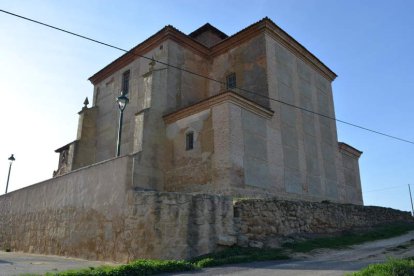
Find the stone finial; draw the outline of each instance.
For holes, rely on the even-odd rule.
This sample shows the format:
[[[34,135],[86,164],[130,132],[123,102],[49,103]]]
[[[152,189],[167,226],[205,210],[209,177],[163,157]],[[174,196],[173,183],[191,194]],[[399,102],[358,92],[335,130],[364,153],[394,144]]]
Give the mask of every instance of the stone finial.
[[[84,109],[88,108],[88,106],[89,102],[88,97],[86,97],[83,104],[84,104],[84,108],[83,106]]]
[[[151,72],[154,68],[154,67],[156,64],[154,57],[152,55],[151,62],[149,64],[150,68],[149,69]]]

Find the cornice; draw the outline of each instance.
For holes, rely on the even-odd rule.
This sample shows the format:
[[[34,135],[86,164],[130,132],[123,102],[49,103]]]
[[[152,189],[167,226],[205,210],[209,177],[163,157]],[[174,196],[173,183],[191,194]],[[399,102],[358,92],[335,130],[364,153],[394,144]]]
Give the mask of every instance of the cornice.
[[[226,52],[232,48],[244,42],[249,40],[254,37],[257,36],[264,26],[260,25],[261,21],[259,22],[254,24],[225,39],[211,47],[211,56],[214,57]]]
[[[215,45],[211,49],[211,56],[215,57],[248,40],[262,33],[264,33],[270,36],[291,51],[294,55],[310,65],[330,81],[333,81],[337,76],[337,75],[309,51],[292,37],[268,18],[265,18],[260,21],[253,24]]]
[[[166,26],[158,32],[133,48],[129,51],[99,71],[91,77],[89,79],[94,85],[103,80],[115,72],[126,66],[136,59],[144,55],[163,42],[169,39],[193,51],[199,55],[207,59],[213,58],[228,51],[233,48],[250,39],[264,33],[270,36],[292,52],[296,56],[308,64],[331,82],[338,76],[303,46],[268,18],[264,18],[216,44],[210,48],[205,46],[194,39],[171,26]]]
[[[75,140],[55,150],[56,153],[60,153],[61,151],[69,149],[70,145],[74,144],[79,142],[79,140]]]
[[[338,142],[338,146],[340,151],[343,151],[358,158],[362,155],[363,152],[358,150],[351,146],[347,144],[342,142]]]
[[[174,112],[164,115],[163,118],[166,124],[170,124],[179,120],[195,114],[210,108],[219,104],[226,103],[231,103],[241,107],[269,120],[273,115],[274,111],[257,104],[248,99],[241,96],[231,91],[227,91],[211,97],[194,104],[188,107],[183,108]]]
[[[200,43],[194,40],[178,30],[171,26],[166,26],[155,34],[133,48],[131,50],[115,60],[102,69],[88,79],[95,85],[106,78],[115,72],[121,69],[129,64],[135,60],[143,56],[150,51],[166,40],[170,39],[190,49],[195,52],[204,57],[209,57],[210,52],[208,48]]]
[[[296,56],[313,67],[319,72],[326,78],[331,81],[332,81],[338,76],[330,69],[314,55],[308,50],[287,33],[279,27],[269,19],[264,22],[265,26],[265,32],[280,43],[291,51]]]

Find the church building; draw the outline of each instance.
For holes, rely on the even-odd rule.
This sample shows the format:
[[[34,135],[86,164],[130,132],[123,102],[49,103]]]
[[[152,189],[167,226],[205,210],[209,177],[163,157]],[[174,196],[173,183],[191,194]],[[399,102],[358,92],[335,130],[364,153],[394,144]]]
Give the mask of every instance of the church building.
[[[89,78],[94,87],[93,99],[91,107],[86,103],[80,114],[76,140],[56,150],[60,154],[58,170],[54,173],[55,177],[117,157],[117,145],[120,120],[120,110],[116,100],[121,94],[130,99],[123,112],[120,145],[120,156],[130,155],[130,170],[125,172],[135,190],[150,190],[168,192],[216,194],[238,197],[270,197],[316,201],[328,200],[333,202],[363,204],[358,160],[362,152],[345,143],[338,142],[331,82],[336,78],[336,74],[303,46],[267,17],[229,36],[208,23],[187,35],[172,26],[165,27]]]

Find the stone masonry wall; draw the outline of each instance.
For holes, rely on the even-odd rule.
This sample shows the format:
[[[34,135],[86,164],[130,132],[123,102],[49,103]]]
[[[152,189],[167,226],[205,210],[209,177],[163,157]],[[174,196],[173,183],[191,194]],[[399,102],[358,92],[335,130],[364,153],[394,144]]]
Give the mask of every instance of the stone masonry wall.
[[[124,262],[140,258],[167,259],[185,259],[212,252],[220,246],[230,246],[236,243],[241,246],[277,246],[281,237],[298,234],[316,234],[331,233],[357,227],[364,227],[397,221],[413,221],[410,213],[387,208],[312,202],[286,201],[273,199],[245,200],[233,203],[231,197],[201,194],[172,193],[136,190],[133,186],[131,178],[132,156],[123,156],[80,169],[58,177],[0,196],[0,248],[33,253],[69,256],[97,260],[107,260]]]
[[[129,236],[130,242],[127,249],[131,252],[129,260],[138,258],[171,259],[186,259],[215,251],[218,245],[229,246],[235,244],[236,238],[234,234],[232,199],[228,197],[200,194],[163,193],[153,192],[135,192],[130,194],[131,203],[125,220],[129,225]]]
[[[277,247],[280,241],[287,236],[301,235],[324,234],[333,233],[356,228],[367,228],[376,225],[399,221],[409,221],[414,222],[410,213],[388,208],[372,206],[365,206],[346,204],[324,203],[297,201],[289,201],[270,199],[262,199],[258,200],[243,200],[235,203],[234,208],[235,223],[238,234],[238,245],[243,246],[261,247],[266,246],[273,247]]]
[[[231,198],[211,195],[197,195],[173,193],[163,193],[133,190],[130,179],[131,157],[125,156],[110,160],[0,196],[0,248],[33,253],[70,256],[96,260],[108,260],[124,262],[139,258],[176,259],[188,258],[214,251],[218,245],[232,245],[236,241],[233,231],[233,211]]]

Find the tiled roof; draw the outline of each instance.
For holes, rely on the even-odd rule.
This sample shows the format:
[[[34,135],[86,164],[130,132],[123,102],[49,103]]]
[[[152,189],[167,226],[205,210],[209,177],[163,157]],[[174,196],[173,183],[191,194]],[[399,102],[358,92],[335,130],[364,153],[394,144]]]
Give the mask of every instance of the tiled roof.
[[[197,29],[188,35],[189,37],[194,38],[196,37],[200,34],[207,31],[210,31],[216,34],[222,39],[224,39],[228,37],[228,35],[227,35],[215,27],[210,24],[211,23],[206,23],[206,24]]]
[[[183,40],[187,39],[193,44],[192,49],[198,49],[201,53],[209,55],[210,49],[213,55],[220,51],[220,49],[226,48],[224,45],[233,43],[238,41],[237,37],[241,36],[244,34],[265,28],[272,30],[278,38],[290,45],[293,50],[309,59],[309,62],[318,68],[324,68],[320,70],[333,81],[337,75],[332,71],[314,55],[302,45],[267,17],[266,17],[227,37],[227,35],[208,23],[202,26],[188,35],[171,25],[166,26],[156,33],[134,47],[131,50],[109,64],[88,79],[93,82],[98,79],[101,79],[106,76],[108,71],[116,70],[120,69],[115,65],[119,62],[131,61],[139,56],[130,53],[141,47],[145,48],[145,44],[156,38],[164,33],[167,34],[178,34]],[[210,48],[207,47],[195,39],[193,38],[205,30],[211,30],[224,39]]]

